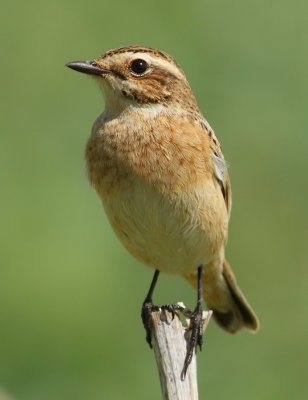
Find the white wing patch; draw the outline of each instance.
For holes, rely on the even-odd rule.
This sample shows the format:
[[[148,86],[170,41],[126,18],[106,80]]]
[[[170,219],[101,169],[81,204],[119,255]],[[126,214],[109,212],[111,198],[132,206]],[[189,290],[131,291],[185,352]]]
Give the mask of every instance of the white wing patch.
[[[218,156],[214,154],[212,154],[212,158],[214,163],[214,169],[216,177],[222,182],[224,187],[226,186],[227,178],[227,164],[224,158]]]
[[[227,209],[230,215],[231,203],[231,199],[229,183],[228,174],[227,168],[228,168],[227,164],[222,155],[220,158],[217,154],[212,154],[212,158],[214,167],[214,173],[217,180],[221,188],[221,191],[225,201]]]

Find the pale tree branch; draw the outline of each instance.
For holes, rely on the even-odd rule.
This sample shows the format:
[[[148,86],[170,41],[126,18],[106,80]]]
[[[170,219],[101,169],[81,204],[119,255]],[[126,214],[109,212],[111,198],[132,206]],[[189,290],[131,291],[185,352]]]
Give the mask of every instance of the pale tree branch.
[[[152,342],[156,358],[157,365],[159,373],[162,392],[163,396],[163,400],[198,400],[197,370],[196,365],[196,354],[194,353],[191,363],[188,368],[185,379],[181,379],[186,353],[187,342],[190,333],[189,328],[189,319],[188,326],[184,327],[179,317],[175,314],[174,316],[168,311],[160,309],[151,313],[152,323]],[[212,311],[203,311],[203,332],[204,332],[212,315]]]

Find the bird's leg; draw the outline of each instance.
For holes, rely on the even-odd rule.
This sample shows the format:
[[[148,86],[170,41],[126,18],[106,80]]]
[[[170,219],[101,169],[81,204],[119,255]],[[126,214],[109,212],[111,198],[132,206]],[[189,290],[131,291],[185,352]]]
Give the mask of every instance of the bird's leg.
[[[151,312],[159,309],[158,306],[154,306],[152,299],[153,294],[158,278],[160,271],[156,269],[149,289],[149,290],[147,295],[142,305],[141,315],[144,327],[146,331],[146,340],[150,347],[152,348],[151,322]]]
[[[185,312],[189,314],[186,315],[192,315],[192,312],[186,308],[178,304],[154,305],[152,299],[153,294],[158,278],[160,271],[156,269],[148,292],[148,293],[142,305],[141,314],[142,319],[144,327],[146,331],[146,341],[152,349],[151,326],[151,312],[161,310],[159,309],[169,311],[172,315],[172,320],[179,310],[181,312],[185,315]]]
[[[181,375],[181,379],[184,380],[186,375],[187,370],[192,359],[194,350],[199,346],[200,350],[202,350],[202,345],[203,341],[202,334],[202,318],[203,314],[202,305],[202,293],[203,281],[202,277],[203,273],[203,267],[202,265],[198,267],[198,273],[197,282],[198,286],[197,295],[197,302],[196,306],[194,310],[190,316],[190,324],[189,328],[190,332],[190,337],[187,344],[187,348],[186,355],[183,368]]]

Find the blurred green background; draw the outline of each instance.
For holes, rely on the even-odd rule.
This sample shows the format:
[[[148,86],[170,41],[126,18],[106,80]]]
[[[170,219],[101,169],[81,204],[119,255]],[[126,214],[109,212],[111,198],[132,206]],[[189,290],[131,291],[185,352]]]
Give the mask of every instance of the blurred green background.
[[[141,44],[159,48],[171,53],[184,68],[202,110],[217,133],[229,162],[234,198],[227,255],[247,296],[260,317],[261,329],[257,336],[244,332],[234,336],[224,333],[212,321],[206,335],[204,351],[198,357],[200,399],[307,399],[308,279],[307,145],[308,55],[308,1],[269,0],[251,1],[240,0],[144,1],[117,2],[66,0],[16,2],[4,0],[1,5],[1,126],[0,161],[1,197],[0,280],[0,385],[16,400],[37,400],[160,399],[160,387],[153,354],[146,345],[140,318],[140,307],[153,273],[144,268],[126,253],[110,229],[97,196],[87,183],[84,172],[83,149],[93,121],[103,108],[103,98],[92,80],[63,67],[66,62],[78,59],[90,59],[111,48],[129,44]],[[182,279],[165,276],[160,279],[155,299],[159,303],[181,301],[193,307],[195,292]]]

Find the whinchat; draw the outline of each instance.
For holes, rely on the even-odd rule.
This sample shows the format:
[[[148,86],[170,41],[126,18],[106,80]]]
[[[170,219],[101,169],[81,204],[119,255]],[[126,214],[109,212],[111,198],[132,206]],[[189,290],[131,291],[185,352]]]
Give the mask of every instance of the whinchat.
[[[194,347],[202,344],[201,326],[202,296],[221,327],[233,334],[243,327],[255,332],[258,328],[258,319],[245,298],[225,257],[225,249],[231,206],[231,192],[227,166],[221,147],[212,129],[199,110],[197,103],[182,69],[170,55],[156,49],[138,46],[130,46],[108,51],[92,61],[69,62],[67,66],[77,71],[92,75],[100,85],[105,97],[105,109],[94,123],[91,135],[86,146],[85,156],[89,179],[100,197],[109,220],[118,238],[130,253],[142,263],[156,269],[150,289],[143,304],[142,315],[147,332],[147,341],[152,343],[147,317],[153,306],[152,296],[159,272],[182,276],[199,290],[196,308],[192,313],[192,341],[187,351],[185,372],[188,366]]]

